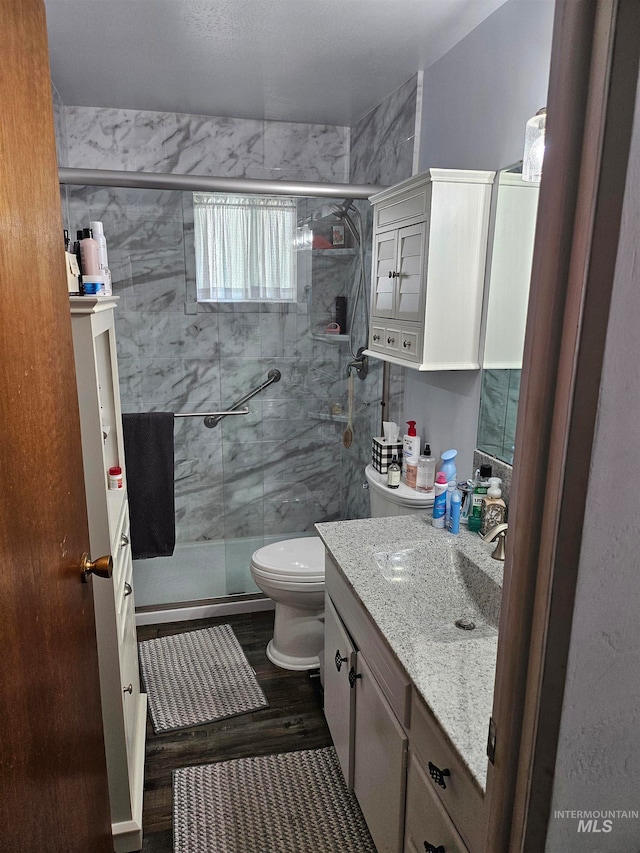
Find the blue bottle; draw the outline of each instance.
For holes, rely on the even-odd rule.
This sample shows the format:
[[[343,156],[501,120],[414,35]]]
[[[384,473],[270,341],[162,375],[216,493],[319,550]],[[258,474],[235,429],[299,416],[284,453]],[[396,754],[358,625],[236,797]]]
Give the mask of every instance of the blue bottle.
[[[435,496],[434,498],[432,523],[433,527],[437,528],[444,529],[445,525],[446,497],[447,485],[443,474],[440,471],[436,476],[434,488]]]
[[[461,509],[462,495],[460,491],[457,489],[451,494],[450,505],[449,532],[453,534],[459,534],[460,530],[460,513]]]
[[[457,481],[457,472],[455,460],[457,455],[457,450],[452,449],[446,451],[441,454],[442,463],[439,470],[445,474],[447,482]]]

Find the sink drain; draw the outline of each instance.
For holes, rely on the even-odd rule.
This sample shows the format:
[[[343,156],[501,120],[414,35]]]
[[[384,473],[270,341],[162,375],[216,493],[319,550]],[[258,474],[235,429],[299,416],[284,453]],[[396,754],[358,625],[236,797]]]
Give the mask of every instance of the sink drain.
[[[476,625],[472,620],[463,618],[455,620],[455,626],[462,630],[469,631],[475,629]]]

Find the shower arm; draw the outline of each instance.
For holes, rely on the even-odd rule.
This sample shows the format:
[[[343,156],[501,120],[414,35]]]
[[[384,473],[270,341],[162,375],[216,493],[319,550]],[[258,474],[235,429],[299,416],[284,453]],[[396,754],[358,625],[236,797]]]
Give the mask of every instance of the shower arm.
[[[281,380],[281,372],[276,368],[269,370],[267,376],[267,380],[230,406],[228,411],[204,417],[204,425],[208,428],[213,428],[225,417],[231,414],[235,414],[236,410],[245,403],[272,384]]]

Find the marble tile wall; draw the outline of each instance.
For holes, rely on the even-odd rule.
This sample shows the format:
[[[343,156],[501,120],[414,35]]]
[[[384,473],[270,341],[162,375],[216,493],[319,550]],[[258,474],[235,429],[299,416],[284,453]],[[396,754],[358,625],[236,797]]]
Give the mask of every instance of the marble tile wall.
[[[193,262],[193,218],[190,194],[170,191],[77,187],[69,189],[68,224],[72,233],[91,219],[102,220],[107,238],[115,292],[122,298],[116,315],[123,411],[170,410],[178,413],[225,406],[265,379],[270,366],[282,371],[282,379],[252,401],[250,416],[225,420],[214,429],[206,429],[199,419],[176,419],[176,497],[178,542],[305,532],[317,521],[368,516],[368,494],[362,487],[372,437],[379,432],[382,365],[372,360],[366,380],[355,379],[354,444],[347,450],[340,441],[346,424],[349,343],[325,338],[320,332],[333,316],[336,295],[347,295],[350,318],[362,259],[353,239],[348,249],[299,253],[299,290],[297,304],[228,305],[196,304]],[[348,181],[350,129],[315,125],[301,125],[84,107],[65,107],[58,133],[65,135],[69,167],[121,169],[338,182]],[[395,93],[376,119],[373,115],[360,130],[360,145],[381,143],[375,171],[368,178],[361,159],[359,182],[376,182],[382,166],[393,179],[411,167],[402,138],[393,143],[392,111],[403,116],[410,100]],[[371,222],[368,202],[356,202],[363,220],[366,305],[369,300]],[[366,345],[365,300],[361,298],[354,324],[353,349]],[[329,416],[329,404],[337,402],[343,406],[342,417]],[[401,129],[412,121],[396,122]]]

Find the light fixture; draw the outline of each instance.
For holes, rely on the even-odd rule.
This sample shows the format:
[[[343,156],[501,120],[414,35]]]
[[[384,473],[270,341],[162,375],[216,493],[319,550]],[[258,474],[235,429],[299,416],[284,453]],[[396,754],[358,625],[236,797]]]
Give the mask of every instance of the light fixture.
[[[541,178],[545,146],[546,108],[542,108],[531,118],[526,122],[525,139],[522,172],[522,180],[530,182],[539,182]]]

